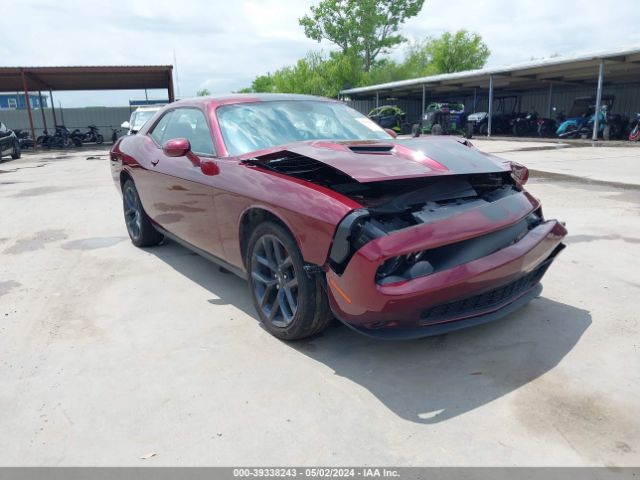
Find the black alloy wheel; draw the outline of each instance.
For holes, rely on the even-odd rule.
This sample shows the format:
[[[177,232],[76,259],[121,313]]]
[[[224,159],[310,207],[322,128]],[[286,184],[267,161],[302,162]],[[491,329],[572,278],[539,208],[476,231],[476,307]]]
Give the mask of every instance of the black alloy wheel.
[[[253,249],[251,261],[251,278],[254,285],[254,293],[262,315],[276,327],[285,328],[291,324],[298,309],[299,293],[297,276],[291,256],[284,245],[275,235],[263,235]]]
[[[301,339],[315,334],[324,329],[333,318],[328,303],[327,295],[322,284],[321,273],[307,273],[300,249],[289,231],[282,225],[272,222],[265,222],[257,226],[249,239],[245,264],[247,268],[249,285],[257,313],[265,329],[278,338],[289,340]]]
[[[143,208],[136,188],[132,180],[127,180],[123,187],[123,206],[125,222],[128,233],[133,244],[139,247],[153,246],[159,244],[164,238],[152,225]]]

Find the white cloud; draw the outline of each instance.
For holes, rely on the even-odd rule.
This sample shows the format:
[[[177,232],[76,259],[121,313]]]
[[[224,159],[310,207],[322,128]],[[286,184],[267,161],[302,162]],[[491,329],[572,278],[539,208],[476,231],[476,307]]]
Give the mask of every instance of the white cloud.
[[[297,19],[308,11],[312,0],[239,0],[235,1],[187,0],[143,0],[99,2],[84,0],[4,0],[3,11],[17,12],[27,22],[4,22],[2,28],[3,40],[0,44],[0,61],[6,65],[168,64],[173,62],[173,51],[176,51],[182,96],[190,96],[203,86],[216,93],[225,93],[248,85],[255,76],[294,62],[309,50],[332,48],[328,43],[319,44],[305,37]],[[494,66],[525,61],[530,58],[586,51],[609,50],[640,43],[639,14],[635,2],[617,2],[611,9],[598,0],[585,0],[578,4],[553,0],[447,0],[427,0],[421,14],[404,25],[403,33],[412,38],[438,35],[444,31],[464,28],[480,33],[493,52],[488,64]],[[93,93],[60,93],[55,96],[68,106],[92,104],[123,105],[134,92],[104,92],[97,95]]]

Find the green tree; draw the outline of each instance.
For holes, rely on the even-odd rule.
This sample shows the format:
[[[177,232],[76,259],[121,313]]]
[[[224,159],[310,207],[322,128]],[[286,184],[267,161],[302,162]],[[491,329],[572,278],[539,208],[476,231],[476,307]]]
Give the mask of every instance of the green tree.
[[[487,45],[482,41],[482,37],[478,34],[463,29],[458,31],[453,34],[449,32],[445,32],[440,38],[427,40],[423,48],[424,53],[429,57],[433,68],[436,73],[450,73],[481,68],[484,66],[491,52]]]
[[[417,15],[422,8],[425,0],[321,0],[318,5],[311,7],[311,15],[306,15],[298,20],[304,30],[306,36],[319,42],[323,39],[327,39],[340,47],[343,54],[348,55],[354,55],[362,61],[362,68],[367,73],[379,55],[386,53],[389,49],[402,43],[406,40],[398,33],[399,26],[408,19]]]
[[[208,96],[210,95],[210,91],[208,89],[204,88],[205,89],[198,90],[196,93],[197,96]]]
[[[282,67],[271,74],[258,76],[253,81],[251,87],[240,89],[240,93],[276,92],[281,93],[295,93],[317,95],[331,97],[336,97],[341,89],[360,85],[359,77],[362,73],[361,64],[356,58],[336,52],[326,55],[321,52],[309,52],[305,57],[299,60],[294,65]]]
[[[270,93],[274,91],[273,77],[268,73],[265,75],[261,75],[255,78],[252,83],[251,90],[252,92],[261,93]]]

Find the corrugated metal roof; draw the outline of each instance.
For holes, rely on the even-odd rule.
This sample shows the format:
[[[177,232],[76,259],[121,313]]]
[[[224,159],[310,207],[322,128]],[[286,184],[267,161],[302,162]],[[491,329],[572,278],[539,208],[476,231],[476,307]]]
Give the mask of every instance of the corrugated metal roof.
[[[478,81],[487,82],[490,75],[508,77],[518,81],[517,83],[525,84],[534,81],[546,80],[562,82],[578,82],[587,75],[596,76],[580,70],[597,64],[602,60],[609,60],[619,66],[622,65],[626,68],[617,68],[613,65],[609,65],[610,73],[617,74],[623,74],[629,77],[640,74],[640,45],[614,51],[583,53],[567,56],[550,58],[496,67],[423,77],[343,90],[340,94],[347,95],[366,93],[373,93],[377,91],[399,89],[425,85],[450,84],[454,85],[471,81]],[[549,74],[550,78],[543,78],[545,73]]]
[[[23,91],[22,75],[23,75],[29,91],[48,90],[60,91],[65,90],[107,90],[157,88],[166,88],[172,90],[172,65],[151,65],[147,66],[135,65],[118,66],[60,66],[38,67],[0,67],[0,92],[8,92]]]

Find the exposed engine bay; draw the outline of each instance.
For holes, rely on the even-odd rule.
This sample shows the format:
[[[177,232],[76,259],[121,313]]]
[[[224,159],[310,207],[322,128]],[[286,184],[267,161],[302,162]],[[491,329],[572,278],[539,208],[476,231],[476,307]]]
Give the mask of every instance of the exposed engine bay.
[[[344,173],[319,161],[287,151],[281,151],[251,160],[247,163],[324,186],[357,201],[363,208],[352,211],[338,224],[330,253],[330,265],[336,273],[341,274],[355,252],[372,240],[409,227],[437,222],[473,209],[485,207],[483,211],[498,218],[504,215],[509,202],[504,200],[513,195],[520,194],[520,188],[509,171],[499,171],[488,173],[428,176],[406,179],[361,183]],[[382,285],[404,281],[447,269],[488,255],[518,241],[530,230],[542,222],[542,214],[538,211],[530,214],[515,224],[501,230],[478,237],[425,251],[416,252],[388,259],[378,270],[376,281]],[[485,208],[491,204],[500,205],[494,209]]]

